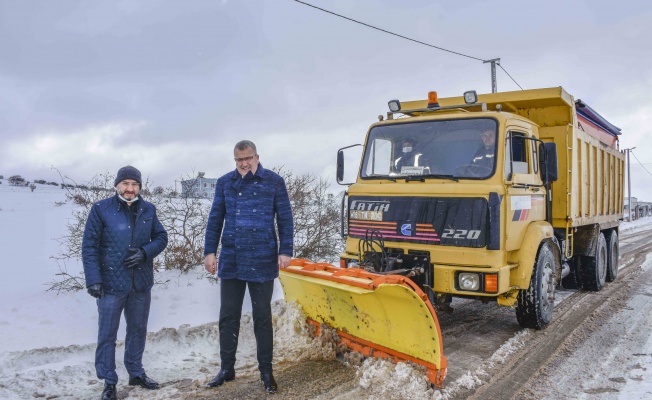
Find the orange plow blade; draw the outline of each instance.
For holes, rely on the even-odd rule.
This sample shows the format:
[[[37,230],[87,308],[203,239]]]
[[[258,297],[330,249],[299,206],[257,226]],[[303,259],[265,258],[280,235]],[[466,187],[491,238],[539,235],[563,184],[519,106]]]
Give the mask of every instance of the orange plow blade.
[[[293,259],[289,266],[280,270],[280,278],[286,301],[296,301],[303,309],[309,319],[329,326],[337,331],[343,342],[350,348],[365,355],[415,363],[426,368],[429,380],[440,388],[446,375],[447,360],[444,355],[440,327],[435,311],[425,293],[409,278],[397,275],[383,275],[371,273],[359,268],[341,268],[325,263],[314,263],[301,259]]]

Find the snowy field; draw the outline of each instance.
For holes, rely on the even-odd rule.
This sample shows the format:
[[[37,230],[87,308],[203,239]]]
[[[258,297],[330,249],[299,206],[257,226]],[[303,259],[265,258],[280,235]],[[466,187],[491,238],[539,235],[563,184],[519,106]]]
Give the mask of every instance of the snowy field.
[[[64,234],[74,206],[69,202],[59,206],[55,204],[65,201],[64,191],[57,187],[38,185],[35,191],[9,186],[5,179],[0,186],[0,269],[3,278],[0,283],[0,395],[1,399],[58,398],[82,399],[99,397],[103,383],[95,377],[93,362],[97,330],[97,312],[95,302],[85,291],[66,293],[46,292],[47,284],[55,279],[59,266],[51,257],[59,252],[59,243],[54,239]],[[154,286],[148,329],[150,333],[144,359],[145,368],[150,376],[162,382],[170,382],[183,378],[190,379],[192,385],[204,385],[219,369],[218,334],[216,324],[219,307],[219,284],[212,284],[206,277],[202,266],[187,274],[167,270],[157,273],[156,280],[167,284]],[[274,294],[275,364],[295,362],[305,359],[334,358],[333,348],[310,338],[301,323],[299,312],[282,301],[282,290],[277,281]],[[425,389],[425,378],[403,366],[391,366],[384,362],[369,360],[358,371],[360,389],[364,391],[375,380],[385,382],[385,390],[394,392],[392,398],[401,398],[402,391],[411,398],[441,398],[441,393]],[[243,373],[256,374],[255,344],[250,315],[244,315],[236,368]],[[126,398],[168,398],[175,393],[161,390],[155,392],[133,389]],[[652,224],[652,217],[622,224],[622,231],[636,231]],[[518,334],[494,355],[495,361],[500,362],[520,340]],[[121,361],[123,348],[119,341],[117,357],[119,388],[125,384],[127,376]],[[628,388],[628,396],[643,398],[646,389],[644,381]],[[74,274],[81,270],[81,261],[66,264],[68,272]],[[652,372],[652,361],[641,367]],[[465,382],[447,382],[447,386],[454,387]],[[246,296],[245,313],[252,309]],[[124,338],[124,323],[118,337]]]

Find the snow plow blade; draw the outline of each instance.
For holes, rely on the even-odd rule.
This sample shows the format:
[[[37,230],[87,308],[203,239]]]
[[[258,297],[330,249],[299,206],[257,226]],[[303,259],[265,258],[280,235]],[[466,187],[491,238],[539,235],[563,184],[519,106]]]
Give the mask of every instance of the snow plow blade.
[[[396,362],[407,361],[426,367],[429,381],[441,388],[446,373],[447,361],[444,355],[440,327],[435,311],[424,292],[409,278],[397,275],[383,275],[371,273],[359,268],[341,268],[325,263],[314,263],[301,259],[293,259],[288,267],[280,269],[280,278],[286,301],[295,301],[302,307],[310,322],[327,325],[336,330],[343,343],[353,350],[368,356],[392,359]]]

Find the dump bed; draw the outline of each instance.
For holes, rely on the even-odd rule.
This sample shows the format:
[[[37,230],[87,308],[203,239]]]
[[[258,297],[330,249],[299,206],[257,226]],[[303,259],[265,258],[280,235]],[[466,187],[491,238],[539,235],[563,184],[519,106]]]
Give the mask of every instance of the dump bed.
[[[539,89],[480,96],[480,101],[488,102],[488,108],[492,110],[499,101],[503,109],[526,117],[539,125],[539,136],[543,141],[557,143],[559,178],[552,186],[552,223],[554,228],[564,228],[598,224],[602,228],[615,226],[622,217],[624,204],[623,191],[625,167],[625,155],[617,149],[619,130],[581,100],[575,101],[562,87],[557,88]]]

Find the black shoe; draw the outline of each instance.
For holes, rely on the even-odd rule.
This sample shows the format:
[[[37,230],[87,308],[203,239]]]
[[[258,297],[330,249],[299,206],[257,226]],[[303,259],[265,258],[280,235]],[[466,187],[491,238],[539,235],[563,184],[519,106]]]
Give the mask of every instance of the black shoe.
[[[228,369],[221,369],[217,375],[206,385],[209,387],[216,387],[221,385],[228,381],[233,381],[235,378],[235,370],[232,368]]]
[[[261,373],[261,379],[263,383],[265,390],[269,393],[276,393],[278,389],[278,386],[271,372],[269,373]]]
[[[108,384],[106,382],[102,393],[102,400],[115,400],[117,399],[116,394],[116,385],[114,384]]]
[[[135,377],[130,377],[129,381],[129,385],[132,386],[136,385],[150,390],[159,389],[159,383],[150,378],[144,373],[142,375]]]

